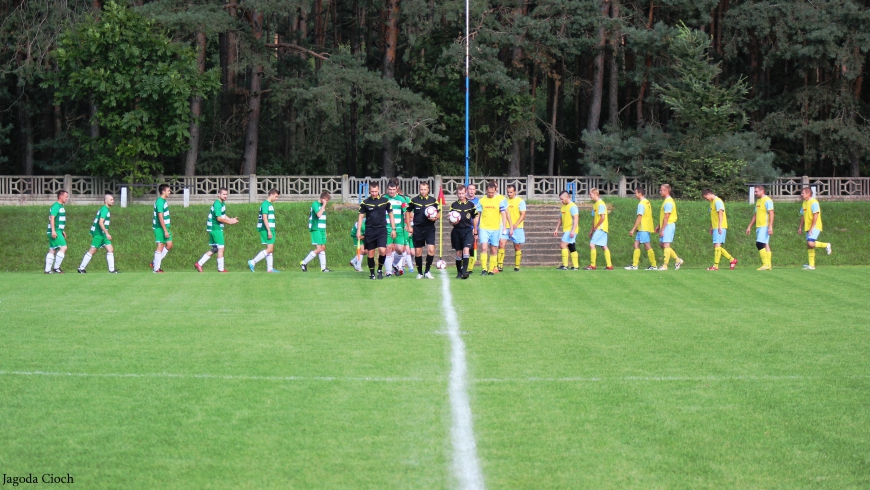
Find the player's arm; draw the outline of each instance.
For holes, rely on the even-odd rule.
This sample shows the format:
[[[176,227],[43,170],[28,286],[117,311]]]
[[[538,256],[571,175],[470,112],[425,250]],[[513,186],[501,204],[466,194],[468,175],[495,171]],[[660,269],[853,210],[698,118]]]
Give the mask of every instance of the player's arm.
[[[322,217],[326,210],[326,203],[324,203],[321,199],[320,204],[320,208],[316,214],[317,217],[320,218]]]
[[[662,237],[663,235],[664,229],[667,225],[669,221],[669,218],[671,214],[670,212],[665,212],[662,221],[662,225],[656,230],[659,232],[659,236]]]
[[[51,229],[51,233],[52,239],[56,239],[57,238],[57,234],[55,226],[55,216],[51,214],[50,213],[49,220]]]
[[[511,224],[515,229],[519,227],[519,225],[523,223],[526,215],[526,211],[520,211],[520,216],[516,223]]]
[[[110,234],[106,227],[105,226],[105,218],[101,217],[100,216],[98,223],[99,228],[100,228],[108,240],[112,239]]]
[[[388,213],[391,230],[391,237],[394,238],[396,237],[396,224],[394,215],[392,211],[392,207],[390,204]]]
[[[163,215],[163,211],[162,211],[156,216],[158,217],[158,221],[162,229],[163,229],[164,237],[167,238],[169,237],[169,233],[167,229],[165,224],[165,220]]]
[[[771,235],[773,234],[773,230],[774,216],[775,214],[773,209],[771,209],[767,211],[768,215],[768,234]]]
[[[217,217],[217,221],[218,221],[225,224],[234,224],[238,223],[238,218],[230,218],[224,215]]]
[[[718,224],[717,229],[720,234],[722,233],[722,224],[724,213],[724,209],[720,209],[719,211],[718,209]]]
[[[802,231],[804,219],[803,213],[801,212],[799,219],[798,231],[797,232],[799,235],[802,234]]]
[[[756,216],[754,212],[748,226],[746,230],[746,235],[749,235],[751,231],[752,227],[756,222]]]
[[[629,236],[633,236],[640,224],[642,219],[642,214],[638,214],[636,218],[635,224],[629,232]]]
[[[815,212],[814,214],[813,212],[813,216],[811,225],[809,229],[812,230],[816,229],[816,224],[818,220],[819,214],[819,212]]]
[[[362,224],[365,214],[361,213],[358,215],[357,226],[357,230],[356,234],[357,240],[361,240],[362,236],[361,232]]]
[[[576,236],[579,230],[579,213],[574,215],[573,216],[572,221],[573,221],[572,225],[572,229],[571,236]]]
[[[557,235],[560,227],[562,223],[562,221],[561,214],[557,220],[557,223],[553,233],[554,238],[555,237],[559,236]]]
[[[415,206],[413,202],[409,200],[408,206],[405,215],[405,220],[409,235],[413,235],[413,210]]]

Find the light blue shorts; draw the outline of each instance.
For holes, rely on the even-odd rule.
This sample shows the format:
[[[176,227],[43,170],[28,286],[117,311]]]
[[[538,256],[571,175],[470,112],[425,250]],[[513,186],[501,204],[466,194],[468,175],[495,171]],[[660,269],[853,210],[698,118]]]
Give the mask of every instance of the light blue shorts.
[[[659,239],[661,243],[673,243],[675,235],[675,228],[676,226],[674,222],[665,226],[662,237]]]
[[[595,231],[589,243],[596,246],[606,247],[608,240],[608,234],[601,229]]]
[[[570,232],[564,232],[561,241],[565,243],[572,244],[576,242],[576,233],[574,237],[570,237]]]
[[[756,242],[762,243],[764,244],[768,244],[770,239],[770,235],[768,233],[768,226],[763,226],[765,227],[760,227],[756,229]]]
[[[816,229],[812,229],[806,232],[806,239],[808,242],[817,240],[821,232],[820,230]]]
[[[479,231],[479,244],[484,245],[498,246],[499,242],[499,237],[501,234],[501,230],[487,230],[480,228]]]
[[[650,243],[650,232],[638,231],[635,236],[635,240],[640,243],[643,244]]]
[[[512,236],[509,236],[506,229],[500,234],[500,240],[507,240],[513,243],[518,244],[522,244],[526,242],[525,238],[524,229],[518,227],[514,232]]]
[[[724,244],[726,239],[727,229],[723,228],[721,235],[718,231],[718,228],[713,228],[712,233],[712,240],[713,244]]]

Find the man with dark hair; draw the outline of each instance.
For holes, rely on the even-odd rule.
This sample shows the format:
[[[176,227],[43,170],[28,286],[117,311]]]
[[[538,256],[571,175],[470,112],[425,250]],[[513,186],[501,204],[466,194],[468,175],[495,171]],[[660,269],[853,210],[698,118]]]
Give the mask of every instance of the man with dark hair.
[[[322,272],[331,272],[326,265],[326,258],[325,249],[327,241],[326,224],[326,211],[327,205],[331,197],[329,192],[323,191],[320,196],[319,200],[313,203],[309,211],[308,224],[311,240],[314,249],[300,262],[300,266],[303,272],[308,272],[307,264],[316,257],[318,257]]]
[[[115,269],[112,237],[109,231],[111,217],[110,208],[114,203],[114,197],[110,192],[104,195],[104,204],[97,212],[90,230],[92,241],[89,251],[85,254],[81,263],[78,269],[78,273],[86,273],[86,267],[98,249],[105,248],[107,253],[106,257],[109,273],[116,273],[121,272]]]
[[[390,210],[390,201],[380,195],[380,190],[378,182],[373,182],[369,185],[370,197],[362,201],[359,207],[359,214],[357,222],[357,238],[361,240],[363,235],[363,221],[365,221],[365,250],[367,250],[368,264],[370,272],[370,279],[383,279],[383,268],[386,257],[387,231],[387,225],[389,221],[392,239],[396,237],[394,217]],[[377,275],[375,277],[375,252],[379,252]]]
[[[209,211],[207,219],[206,231],[209,237],[209,245],[210,249],[203,255],[199,261],[194,264],[195,269],[199,272],[203,272],[202,266],[208,261],[213,254],[217,253],[217,268],[218,272],[227,272],[224,266],[225,240],[224,235],[224,224],[237,224],[239,219],[226,216],[226,202],[228,195],[228,189],[222,186],[218,191],[218,199],[216,199]]]
[[[171,192],[170,186],[166,184],[161,184],[158,188],[158,197],[154,205],[152,217],[152,226],[155,238],[156,248],[151,265],[154,273],[164,273],[161,267],[162,261],[172,248],[172,240],[170,214],[167,200]]]
[[[276,222],[274,204],[277,200],[279,196],[279,191],[273,188],[269,192],[266,200],[260,206],[258,216],[257,229],[261,239],[261,243],[265,246],[264,250],[260,251],[256,257],[248,261],[249,270],[255,272],[255,264],[264,259],[266,260],[266,273],[278,273],[279,271],[273,267],[273,259],[274,245],[276,242]]]
[[[454,227],[451,233],[451,244],[456,253],[456,258],[457,278],[464,279],[468,279],[469,275],[468,271],[469,255],[474,243],[473,226],[474,220],[477,214],[476,206],[466,199],[466,187],[460,184],[456,188],[456,192],[457,200],[451,204],[450,210],[459,214],[460,218],[456,223],[453,223]]]
[[[426,182],[420,182],[419,187],[419,195],[410,199],[407,210],[408,230],[413,239],[415,255],[415,262],[418,272],[417,279],[434,279],[430,271],[435,252],[435,242],[436,234],[435,223],[440,215],[440,206],[436,198],[430,195],[430,185]],[[424,246],[427,250],[426,266],[424,271],[422,255]],[[431,217],[426,216],[426,209],[433,207],[437,212]]]
[[[393,178],[388,182],[386,198],[390,201],[390,212],[393,216],[395,224],[395,237],[390,234],[387,239],[387,256],[385,261],[386,277],[392,277],[394,269],[397,275],[404,275],[404,259],[406,256],[406,246],[408,239],[408,235],[405,224],[405,214],[409,203],[409,199],[399,193],[399,184],[398,179]],[[399,267],[394,267],[394,263],[398,263]],[[398,257],[399,261],[395,261]]]
[[[772,270],[772,254],[769,242],[770,238],[773,233],[774,213],[774,205],[772,200],[766,195],[766,191],[764,185],[757,185],[753,188],[756,199],[755,212],[746,230],[746,234],[749,235],[753,224],[756,224],[756,245],[763,264],[757,270],[761,271],[768,270]]]
[[[499,241],[498,258],[498,267],[499,271],[503,270],[505,251],[505,246],[508,241],[512,241],[515,252],[515,266],[514,271],[519,271],[521,262],[522,252],[522,247],[525,242],[524,223],[526,212],[526,204],[524,200],[516,194],[516,186],[512,184],[507,186],[507,213],[511,226],[503,231]]]
[[[654,225],[650,201],[645,196],[645,191],[642,187],[635,188],[635,196],[639,201],[636,213],[637,217],[634,226],[629,232],[629,236],[635,237],[632,265],[625,267],[626,270],[637,270],[639,264],[641,253],[639,246],[644,245],[651,265],[646,270],[656,270],[657,268],[655,253],[651,246],[650,234],[654,232]]]
[[[498,270],[497,257],[499,241],[502,231],[511,227],[507,214],[507,200],[497,192],[497,185],[494,181],[488,183],[485,197],[481,198],[477,205],[478,216],[476,219],[481,255],[482,275],[494,275]],[[487,257],[491,257],[489,263]]]
[[[562,205],[560,209],[560,217],[555,228],[553,237],[557,237],[561,226],[562,236],[560,243],[562,264],[557,270],[579,270],[579,257],[576,248],[576,236],[579,230],[579,210],[575,203],[571,201],[571,195],[566,191],[562,191],[559,196]],[[568,264],[569,256],[570,256],[572,266],[569,268]]]
[[[50,207],[47,235],[49,243],[49,250],[45,258],[45,274],[57,273],[62,275],[64,272],[60,267],[65,255],[67,247],[65,228],[66,223],[65,208],[64,206],[68,200],[69,194],[66,190],[57,191],[57,201]]]

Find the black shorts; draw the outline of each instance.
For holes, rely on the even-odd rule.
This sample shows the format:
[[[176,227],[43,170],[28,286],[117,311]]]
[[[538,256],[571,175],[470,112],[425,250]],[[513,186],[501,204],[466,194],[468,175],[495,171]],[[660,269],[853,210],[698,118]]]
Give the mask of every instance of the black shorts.
[[[436,231],[435,226],[429,227],[414,227],[413,232],[413,242],[414,248],[422,248],[426,245],[435,245]]]
[[[364,239],[364,246],[367,251],[370,251],[379,248],[386,248],[387,234],[386,228],[383,229],[377,229],[373,230],[367,229]]]
[[[461,251],[465,248],[473,249],[474,240],[473,229],[469,227],[463,228],[454,228],[451,233],[451,244],[453,249],[457,251]]]

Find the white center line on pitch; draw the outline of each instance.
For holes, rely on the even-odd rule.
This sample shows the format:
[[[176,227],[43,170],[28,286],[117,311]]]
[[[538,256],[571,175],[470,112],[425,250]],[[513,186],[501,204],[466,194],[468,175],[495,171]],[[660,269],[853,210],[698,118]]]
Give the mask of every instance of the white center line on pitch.
[[[451,435],[453,450],[453,468],[461,490],[484,489],[484,482],[476,452],[476,444],[473,429],[472,415],[467,388],[467,368],[464,343],[461,337],[459,324],[452,300],[447,272],[442,270],[440,274],[442,283],[442,303],[446,324],[446,329],[451,345],[451,368],[448,387],[452,416]]]

